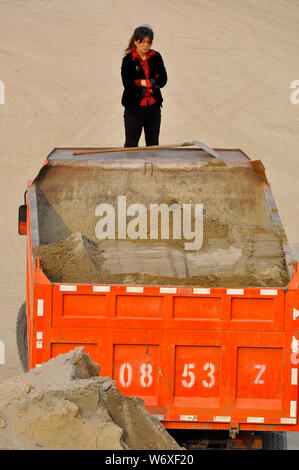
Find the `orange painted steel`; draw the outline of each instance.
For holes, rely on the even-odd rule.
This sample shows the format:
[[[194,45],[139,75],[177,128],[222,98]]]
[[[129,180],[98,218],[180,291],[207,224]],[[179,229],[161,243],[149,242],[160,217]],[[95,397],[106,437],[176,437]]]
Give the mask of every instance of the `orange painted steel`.
[[[29,222],[28,253],[28,282],[29,362],[30,368],[38,366],[52,357],[81,345],[101,367],[101,375],[113,377],[120,391],[129,395],[137,395],[143,398],[149,411],[158,416],[166,428],[213,429],[228,429],[232,426],[238,426],[242,430],[297,430],[298,372],[299,355],[297,351],[295,338],[299,338],[299,273],[298,266],[288,290],[249,288],[242,289],[144,286],[106,285],[51,284],[43,272],[37,258],[35,265],[31,265],[30,236],[30,218]]]

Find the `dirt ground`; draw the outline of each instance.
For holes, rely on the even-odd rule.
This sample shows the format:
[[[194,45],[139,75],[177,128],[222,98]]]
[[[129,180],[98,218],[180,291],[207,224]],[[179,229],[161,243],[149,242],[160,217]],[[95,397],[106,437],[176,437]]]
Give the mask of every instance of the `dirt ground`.
[[[139,1],[137,10],[134,0],[72,0],[65,2],[58,0],[2,0],[0,6],[0,78],[5,84],[5,104],[0,104],[0,205],[1,221],[0,244],[0,340],[5,343],[5,364],[0,366],[0,380],[21,373],[15,342],[15,324],[17,311],[25,298],[26,289],[25,238],[17,236],[17,210],[22,201],[27,181],[36,175],[47,155],[54,147],[95,146],[122,146],[124,141],[120,72],[122,54],[133,28],[140,24],[148,23],[155,29],[156,37],[153,47],[162,53],[170,80],[162,93],[165,99],[162,114],[161,145],[198,139],[215,148],[240,148],[253,159],[261,159],[266,167],[279,211],[291,245],[299,246],[298,187],[299,175],[298,153],[299,143],[299,106],[291,103],[291,83],[298,78],[299,28],[299,4],[297,0],[173,0]]]

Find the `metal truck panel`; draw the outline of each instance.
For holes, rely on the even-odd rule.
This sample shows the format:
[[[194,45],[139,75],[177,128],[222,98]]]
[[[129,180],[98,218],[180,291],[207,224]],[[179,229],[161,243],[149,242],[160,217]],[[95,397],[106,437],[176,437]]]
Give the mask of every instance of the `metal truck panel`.
[[[168,292],[161,286],[133,286],[55,285],[47,284],[39,266],[35,274],[41,278],[36,287],[33,328],[31,341],[33,353],[31,367],[38,366],[52,357],[82,345],[95,361],[101,364],[101,376],[112,376],[121,392],[130,395],[137,395],[143,398],[150,412],[160,417],[166,427],[186,427],[206,429],[208,424],[213,429],[223,429],[238,425],[240,429],[297,429],[298,373],[298,346],[297,339],[299,303],[298,291],[290,289],[286,294],[282,289],[245,289],[234,293],[228,289],[210,289],[209,293],[196,294],[198,288],[184,289]],[[212,318],[206,318],[206,300],[217,301],[209,314]],[[198,302],[198,309],[203,315],[200,319],[189,305],[190,300]],[[130,288],[140,287],[139,292],[130,292]],[[248,303],[253,302],[254,308],[247,308]],[[180,312],[184,312],[184,321],[180,319]],[[151,316],[152,309],[156,315]]]

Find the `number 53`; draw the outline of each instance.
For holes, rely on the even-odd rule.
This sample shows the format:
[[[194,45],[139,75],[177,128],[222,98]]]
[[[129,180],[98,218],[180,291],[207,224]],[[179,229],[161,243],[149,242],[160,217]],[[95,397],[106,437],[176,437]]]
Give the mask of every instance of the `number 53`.
[[[183,379],[182,380],[182,385],[186,388],[191,388],[194,386],[196,378],[194,373],[195,365],[194,363],[188,363],[190,364],[185,364],[182,376],[185,378]],[[214,375],[215,371],[215,367],[213,363],[207,363],[203,366],[203,370],[207,372],[207,379],[209,380],[202,380],[202,383],[205,388],[211,388],[214,386],[215,382],[215,377]],[[190,378],[187,382],[186,378]]]

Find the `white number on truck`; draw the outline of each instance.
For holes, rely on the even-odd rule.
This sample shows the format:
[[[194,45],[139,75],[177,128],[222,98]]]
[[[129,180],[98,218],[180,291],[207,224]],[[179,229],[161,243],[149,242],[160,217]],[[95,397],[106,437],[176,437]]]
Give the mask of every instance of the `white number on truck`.
[[[182,385],[186,388],[191,388],[194,386],[196,379],[194,370],[196,365],[193,363],[188,363],[184,365],[183,374]],[[119,373],[119,377],[120,383],[125,389],[131,385],[133,377],[133,372],[131,364],[127,363],[123,363],[120,368]],[[140,383],[142,387],[147,388],[151,387],[153,380],[153,374],[152,376],[153,369],[152,365],[148,363],[149,364],[142,364],[140,367]],[[207,363],[203,366],[203,370],[207,372],[207,378],[202,381],[203,386],[207,388],[212,388],[215,383],[215,365],[212,363]],[[266,367],[267,366],[261,365],[255,365],[255,368],[261,369],[260,370],[257,377],[254,383],[265,383],[260,378]]]
[[[182,380],[182,383],[185,388],[192,388],[195,382],[195,375],[193,371],[191,370],[195,368],[195,364],[190,363],[192,364],[190,364],[185,364],[184,366],[183,377],[189,377],[190,380],[188,381],[185,379]]]
[[[182,379],[182,383],[185,388],[190,388],[194,386],[195,382],[195,374],[193,371],[195,368],[195,364],[190,363],[192,364],[185,364],[182,376],[186,378]],[[204,371],[207,371],[207,381],[206,379],[202,381],[203,386],[207,388],[211,388],[214,386],[215,382],[215,377],[214,375],[215,371],[215,367],[213,363],[206,363],[203,368]],[[185,379],[188,378],[188,380]]]
[[[264,372],[266,368],[266,365],[262,364],[257,364],[253,367],[255,367],[255,369],[259,369],[259,373],[258,373],[254,382],[256,384],[264,384],[264,380],[261,379],[261,377]]]
[[[132,366],[128,363],[123,363],[120,368],[119,374],[119,378],[120,382],[123,387],[128,387],[131,385],[132,379]],[[127,369],[127,379],[125,382],[125,372]]]
[[[133,377],[133,371],[132,367],[130,363],[123,363],[120,368],[119,373],[119,378],[121,386],[125,388],[129,387],[131,385]],[[153,368],[151,364],[142,364],[140,367],[141,376],[140,374],[140,383],[143,388],[148,388],[152,385],[153,381],[153,375],[152,377]]]
[[[207,380],[203,380],[202,382],[205,388],[211,388],[214,386],[215,382],[215,378],[214,374],[215,370],[215,367],[213,363],[206,363],[203,368],[203,370],[207,371],[210,370],[207,375],[209,378],[209,383]]]
[[[153,369],[151,365],[152,364],[142,364],[140,368],[141,373],[140,382],[142,387],[146,388],[151,386],[153,381],[152,373]],[[147,382],[146,383],[145,378],[147,378]]]

